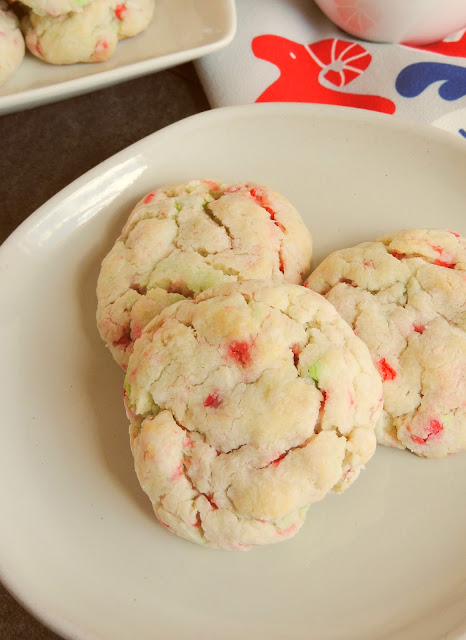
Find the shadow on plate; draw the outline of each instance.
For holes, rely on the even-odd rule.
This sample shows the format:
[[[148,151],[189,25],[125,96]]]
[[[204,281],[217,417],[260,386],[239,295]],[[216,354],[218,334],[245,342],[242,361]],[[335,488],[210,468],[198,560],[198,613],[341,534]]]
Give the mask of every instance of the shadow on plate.
[[[108,242],[96,243],[82,259],[76,280],[81,314],[81,327],[91,352],[91,358],[83,359],[84,367],[82,372],[83,388],[89,399],[89,403],[95,416],[95,424],[97,428],[97,440],[103,462],[117,482],[138,506],[155,521],[150,502],[141,489],[137,480],[129,444],[128,429],[128,421],[125,414],[122,397],[124,373],[113,360],[111,355],[98,334],[95,315],[96,309],[96,296],[95,292],[101,261],[111,247],[126,219],[130,210],[126,205],[110,221],[105,237],[112,239]]]

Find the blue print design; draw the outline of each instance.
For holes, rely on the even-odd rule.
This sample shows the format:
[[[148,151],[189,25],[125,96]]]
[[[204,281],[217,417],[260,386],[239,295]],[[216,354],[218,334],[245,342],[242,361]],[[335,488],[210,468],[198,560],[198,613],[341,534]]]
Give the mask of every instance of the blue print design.
[[[459,132],[465,139],[466,137],[466,130],[462,129],[459,129],[458,133]]]
[[[455,65],[433,62],[418,62],[410,65],[404,68],[399,74],[396,80],[396,88],[399,94],[404,97],[410,98],[419,96],[424,90],[432,84],[438,82],[442,83],[439,87],[438,92],[440,97],[447,101],[457,100],[466,95],[466,68]]]

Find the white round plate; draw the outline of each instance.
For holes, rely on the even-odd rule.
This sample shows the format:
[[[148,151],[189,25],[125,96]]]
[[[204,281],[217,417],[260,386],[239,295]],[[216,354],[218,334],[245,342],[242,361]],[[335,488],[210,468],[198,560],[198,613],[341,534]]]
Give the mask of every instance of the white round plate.
[[[332,250],[405,227],[447,227],[466,235],[466,146],[448,134],[373,113],[330,107],[278,104],[228,108],[197,115],[142,140],[77,180],[34,214],[6,242],[0,252],[3,313],[0,322],[3,338],[1,379],[2,407],[0,462],[0,575],[5,584],[29,610],[64,637],[79,640],[240,640],[434,640],[466,637],[466,455],[461,453],[444,460],[427,461],[405,452],[381,447],[350,491],[312,506],[302,531],[288,542],[240,553],[207,550],[173,536],[157,523],[134,475],[121,396],[123,376],[100,340],[95,327],[95,286],[101,260],[109,249],[134,203],[154,186],[196,177],[212,177],[230,181],[245,179],[265,182],[291,199],[314,234],[316,263]]]

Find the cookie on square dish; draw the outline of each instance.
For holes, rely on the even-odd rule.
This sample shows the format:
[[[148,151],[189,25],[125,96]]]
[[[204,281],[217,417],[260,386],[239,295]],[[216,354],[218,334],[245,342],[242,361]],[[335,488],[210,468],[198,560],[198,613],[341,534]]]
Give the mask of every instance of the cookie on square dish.
[[[78,12],[72,12],[57,16],[39,15],[31,11],[24,17],[21,24],[29,51],[39,58],[52,64],[72,64],[82,62],[92,63],[106,61],[114,52],[119,40],[138,34],[146,28],[152,19],[154,8],[154,0],[93,0]]]
[[[0,86],[4,84],[14,73],[20,65],[23,59],[25,51],[24,39],[20,30],[18,19],[9,6],[4,0],[0,0]]]
[[[311,237],[299,214],[289,201],[266,186],[249,183],[225,184],[208,180],[194,180],[186,183],[161,187],[148,194],[136,205],[115,245],[103,261],[97,285],[97,322],[100,334],[109,347],[116,361],[125,369],[135,340],[140,336],[145,325],[165,307],[185,298],[193,298],[209,287],[225,282],[252,279],[271,279],[278,282],[302,283],[310,271],[311,251]]]
[[[385,235],[376,241],[337,251],[326,258],[310,276],[307,286],[325,296],[367,345],[384,384],[384,412],[377,429],[378,443],[405,448],[422,457],[439,458],[466,449],[466,240],[454,231],[431,229],[411,229]]]
[[[354,482],[376,448],[375,427],[382,409],[382,383],[365,345],[324,298],[299,285],[254,281],[226,283],[203,292],[194,300],[184,300],[165,309],[149,325],[135,344],[125,380],[125,404],[130,423],[130,439],[139,483],[151,500],[157,519],[175,534],[202,545],[232,550],[281,541],[293,536],[302,525],[309,505],[324,498],[330,492],[342,492]]]
[[[90,3],[93,0],[21,0],[21,4],[31,9],[35,14],[45,16],[52,16],[54,17],[63,15],[72,12],[78,12],[82,10],[84,6]]]

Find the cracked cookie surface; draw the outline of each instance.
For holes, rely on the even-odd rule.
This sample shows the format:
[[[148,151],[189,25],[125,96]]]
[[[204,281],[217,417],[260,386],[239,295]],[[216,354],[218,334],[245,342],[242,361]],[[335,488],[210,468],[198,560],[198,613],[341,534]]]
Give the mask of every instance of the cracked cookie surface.
[[[22,27],[28,49],[35,56],[52,64],[72,64],[80,62],[101,62],[107,60],[114,52],[119,40],[133,36],[145,30],[152,18],[154,9],[154,0],[93,0],[78,11],[59,15],[40,15],[31,10],[22,20]]]
[[[466,449],[466,240],[453,231],[430,229],[411,229],[386,235],[373,242],[369,242],[335,252],[325,259],[308,279],[307,286],[324,295],[331,302],[369,348],[374,362],[384,382],[384,411],[376,431],[378,443],[407,449],[422,457],[439,458]]]
[[[200,294],[196,300],[184,300],[165,309],[148,326],[136,342],[125,380],[125,403],[130,423],[130,439],[139,483],[150,498],[157,518],[174,533],[198,543],[213,547],[236,550],[287,539],[299,531],[310,503],[321,500],[328,492],[342,492],[353,483],[375,450],[374,429],[382,408],[382,385],[367,348],[324,298],[301,286],[259,281],[224,283]]]
[[[161,187],[148,194],[136,205],[115,245],[103,261],[97,287],[97,324],[101,336],[120,365],[125,369],[134,344],[148,322],[167,306],[185,298],[193,298],[206,289],[221,283],[253,279],[271,279],[278,282],[286,281],[300,284],[309,273],[311,256],[311,237],[299,214],[289,201],[267,187],[253,183],[223,184],[207,180],[194,180],[187,183]]]
[[[72,12],[77,12],[81,11],[83,7],[89,4],[92,0],[21,0],[22,4],[30,8],[36,15],[51,16],[60,16]]]

